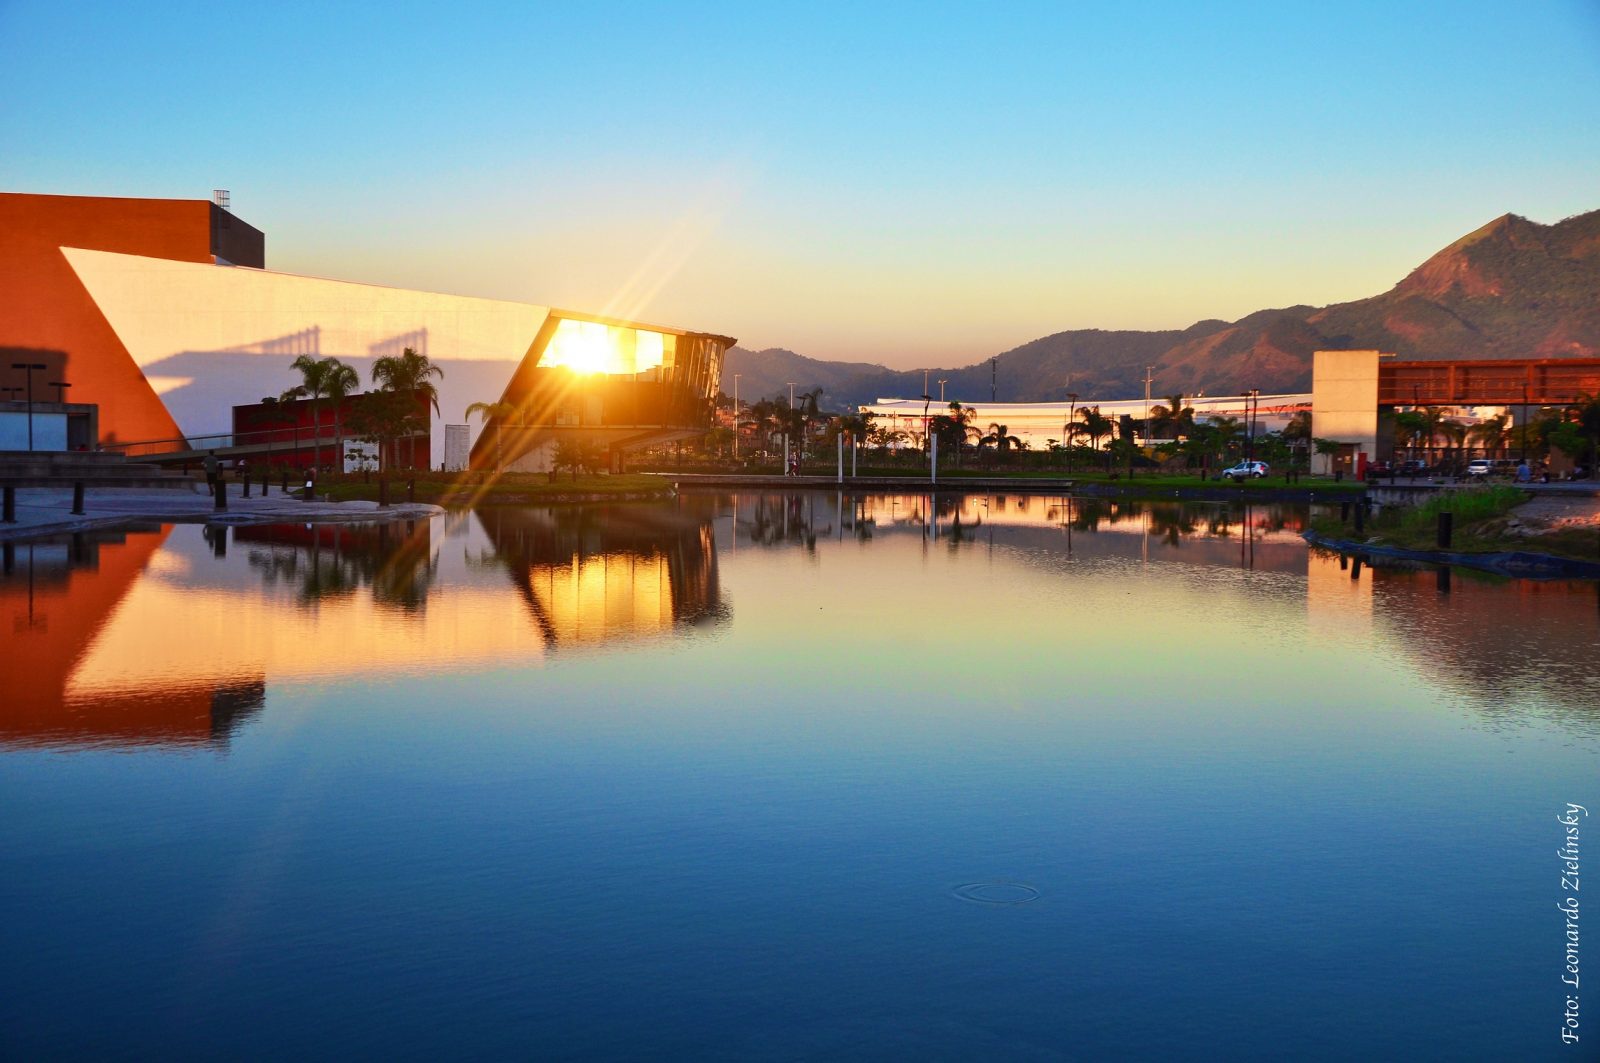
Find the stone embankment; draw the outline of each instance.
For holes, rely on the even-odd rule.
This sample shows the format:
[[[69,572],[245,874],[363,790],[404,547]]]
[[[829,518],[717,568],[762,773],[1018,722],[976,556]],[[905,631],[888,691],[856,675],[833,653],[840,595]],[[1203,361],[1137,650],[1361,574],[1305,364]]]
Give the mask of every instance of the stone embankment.
[[[85,491],[83,514],[72,514],[73,489],[59,486],[16,489],[16,523],[0,523],[0,541],[141,522],[252,524],[296,522],[363,522],[419,519],[446,512],[442,507],[419,503],[400,503],[380,508],[375,502],[353,501],[343,502],[303,501],[274,487],[264,495],[253,485],[251,498],[244,498],[240,484],[227,485],[227,509],[219,511],[203,483],[192,483],[187,489],[168,486],[154,488],[122,487],[90,488]]]

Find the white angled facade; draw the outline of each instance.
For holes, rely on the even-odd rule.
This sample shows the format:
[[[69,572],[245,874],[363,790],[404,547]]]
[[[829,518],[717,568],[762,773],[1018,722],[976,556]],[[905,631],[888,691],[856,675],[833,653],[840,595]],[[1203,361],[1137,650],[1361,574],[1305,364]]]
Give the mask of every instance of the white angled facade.
[[[187,436],[223,433],[231,427],[223,420],[229,407],[277,395],[300,381],[288,365],[299,354],[338,358],[356,369],[369,388],[371,362],[410,347],[428,356],[445,374],[437,381],[440,409],[434,418],[432,467],[444,460],[444,422],[461,423],[468,403],[495,401],[552,313],[548,306],[415,291],[251,269],[63,247],[64,256],[136,364],[142,370]]]

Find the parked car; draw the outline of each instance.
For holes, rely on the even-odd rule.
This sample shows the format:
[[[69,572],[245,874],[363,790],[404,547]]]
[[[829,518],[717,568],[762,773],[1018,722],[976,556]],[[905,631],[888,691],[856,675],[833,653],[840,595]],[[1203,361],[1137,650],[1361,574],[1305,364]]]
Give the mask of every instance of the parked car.
[[[1428,465],[1424,461],[1412,459],[1400,462],[1395,468],[1395,475],[1403,477],[1419,477],[1429,475],[1431,471]]]
[[[1269,470],[1268,464],[1261,461],[1245,461],[1223,471],[1221,475],[1223,479],[1230,480],[1267,477]]]
[[[1495,472],[1493,459],[1480,458],[1470,460],[1465,471],[1468,477],[1487,479]]]
[[[1367,464],[1365,477],[1370,481],[1395,475],[1395,469],[1391,462],[1385,461],[1377,461]]]

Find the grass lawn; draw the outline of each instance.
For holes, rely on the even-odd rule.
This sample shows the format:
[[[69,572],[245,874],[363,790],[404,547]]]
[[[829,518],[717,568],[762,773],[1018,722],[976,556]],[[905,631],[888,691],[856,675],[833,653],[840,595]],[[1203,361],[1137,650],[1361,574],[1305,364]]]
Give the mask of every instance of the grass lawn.
[[[600,496],[671,495],[672,484],[661,477],[638,474],[606,475],[580,475],[575,479],[565,472],[552,483],[546,474],[507,473],[496,478],[479,473],[445,474],[429,472],[416,475],[415,501],[442,505],[511,504],[562,500],[577,497],[587,500]],[[379,486],[376,477],[369,483],[356,478],[319,485],[318,495],[332,501],[377,500]],[[407,476],[394,474],[388,484],[389,502],[405,502]]]
[[[1330,538],[1418,550],[1437,550],[1438,514],[1448,512],[1454,516],[1450,551],[1465,553],[1491,553],[1511,551],[1545,554],[1590,561],[1600,558],[1600,530],[1570,528],[1539,535],[1514,534],[1507,525],[1515,516],[1514,509],[1529,499],[1529,493],[1511,485],[1470,487],[1444,492],[1419,506],[1386,507],[1369,521],[1362,536],[1356,535],[1353,522],[1345,523],[1334,516],[1314,519],[1311,530]]]
[[[968,479],[1069,480],[1079,484],[1110,484],[1126,488],[1177,488],[1236,489],[1240,491],[1298,489],[1323,493],[1344,491],[1359,496],[1366,488],[1359,481],[1350,480],[1335,483],[1331,478],[1304,476],[1294,483],[1279,475],[1235,483],[1213,478],[1205,481],[1196,473],[1167,474],[1139,468],[1130,480],[1121,469],[1110,475],[1102,469],[1087,470],[1078,468],[1069,473],[1064,468],[996,467],[940,468],[939,482],[950,482]],[[695,464],[681,466],[651,466],[656,472],[665,473],[780,476],[782,470],[777,464],[755,465],[736,469],[723,466]],[[878,467],[862,465],[856,470],[859,477],[889,478],[926,482],[928,475],[926,468],[907,466]],[[800,468],[803,475],[833,477],[837,465],[809,463]]]

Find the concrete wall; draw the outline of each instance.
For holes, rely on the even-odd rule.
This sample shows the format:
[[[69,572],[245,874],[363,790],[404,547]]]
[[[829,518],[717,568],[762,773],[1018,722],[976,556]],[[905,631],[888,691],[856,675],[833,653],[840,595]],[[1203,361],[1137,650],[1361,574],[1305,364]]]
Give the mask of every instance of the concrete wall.
[[[1371,459],[1377,450],[1377,405],[1379,352],[1375,350],[1315,351],[1313,358],[1313,436],[1353,445]],[[1327,456],[1313,455],[1313,472],[1328,472],[1330,462]]]
[[[443,459],[443,420],[460,421],[468,403],[495,400],[549,315],[549,308],[528,304],[405,290],[255,270],[67,248],[63,254],[137,366],[143,370],[187,435],[228,430],[230,407],[281,393],[299,380],[286,366],[297,353],[337,357],[357,367],[367,388],[373,359],[412,345],[443,369],[430,464],[436,468]]]

